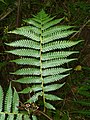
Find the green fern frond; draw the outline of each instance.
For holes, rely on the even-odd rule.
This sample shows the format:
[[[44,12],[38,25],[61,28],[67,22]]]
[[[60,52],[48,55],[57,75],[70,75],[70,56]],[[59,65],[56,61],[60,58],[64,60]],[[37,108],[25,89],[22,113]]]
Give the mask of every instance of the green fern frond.
[[[83,106],[90,106],[90,101],[86,100],[87,101],[83,100],[77,100],[79,101],[75,101],[75,103],[78,103]]]
[[[0,120],[17,120],[15,119],[20,120],[25,120],[24,118],[26,117],[23,117],[27,114],[24,115],[23,113],[19,113],[19,111],[17,107],[19,106],[19,98],[18,94],[15,89],[14,87],[14,91],[12,90],[11,85],[12,84],[10,84],[8,89],[6,93],[6,96],[3,96],[3,91],[1,85],[0,88],[0,96],[1,94],[0,99]],[[29,120],[29,116],[28,114],[27,117],[28,119],[26,119]],[[3,100],[3,97],[5,97],[5,100]]]
[[[85,116],[85,115],[90,116],[90,110],[80,110],[72,112],[75,113],[81,114]]]
[[[9,112],[11,112],[11,108],[12,100],[12,94],[11,83],[10,85],[5,98],[5,104],[4,111]]]
[[[13,101],[12,99],[13,103],[12,104],[12,112],[18,113],[18,108],[15,106],[19,106],[19,97],[14,87]]]
[[[35,93],[28,101],[29,103],[37,101],[39,96],[43,98],[44,109],[45,111],[45,107],[51,109],[55,110],[55,108],[49,103],[47,103],[47,100],[62,100],[56,96],[47,93],[50,91],[53,91],[58,89],[62,87],[65,83],[61,84],[53,83],[69,75],[67,72],[71,70],[71,68],[66,69],[61,67],[64,64],[77,59],[75,58],[71,58],[67,57],[75,53],[79,53],[76,51],[67,51],[63,49],[68,48],[69,48],[81,42],[81,40],[77,41],[64,40],[63,38],[67,37],[78,31],[72,30],[73,26],[59,25],[59,24],[64,18],[57,19],[53,19],[56,17],[51,17],[47,14],[46,14],[44,10],[41,10],[37,15],[33,15],[33,18],[32,18],[25,20],[24,21],[29,24],[29,26],[18,28],[15,30],[8,32],[11,33],[22,35],[30,39],[26,39],[18,40],[17,41],[10,43],[5,43],[10,46],[16,47],[18,47],[13,50],[5,52],[20,56],[20,58],[15,60],[11,60],[10,62],[14,62],[17,64],[23,65],[25,66],[24,69],[22,65],[22,69],[19,69],[12,73],[10,74],[21,75],[26,76],[24,77],[14,81],[16,82],[25,83],[29,83],[31,87],[26,88],[18,93]],[[34,87],[32,83],[36,84],[34,85]],[[28,65],[27,68],[25,65]]]
[[[3,91],[1,85],[0,87],[0,113],[2,111],[3,107]]]

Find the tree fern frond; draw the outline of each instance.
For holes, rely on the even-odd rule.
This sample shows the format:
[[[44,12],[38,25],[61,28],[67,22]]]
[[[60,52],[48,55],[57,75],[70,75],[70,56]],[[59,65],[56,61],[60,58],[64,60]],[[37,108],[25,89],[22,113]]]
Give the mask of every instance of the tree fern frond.
[[[43,62],[42,68],[47,68],[54,67],[62,65],[66,63],[68,63],[74,60],[77,60],[75,59],[53,59],[55,60],[51,60]]]
[[[10,74],[21,75],[40,75],[40,70],[35,68],[23,68],[21,69],[20,69],[15,72],[14,72]]]
[[[0,87],[0,113],[2,111],[3,107],[3,91],[1,85]]]
[[[47,36],[56,32],[58,32],[62,31],[67,30],[74,27],[75,26],[67,26],[61,25],[63,26],[56,26],[52,27],[49,29],[45,30],[42,34],[42,36]]]
[[[8,53],[15,54],[13,55],[25,56],[29,56],[36,57],[36,58],[40,57],[40,55],[39,51],[34,50],[30,49],[15,49],[17,50],[5,51]]]
[[[11,62],[14,62],[18,64],[27,65],[40,66],[40,61],[38,59],[32,58],[23,58],[19,59],[9,61]]]
[[[26,40],[21,40],[10,43],[4,43],[7,45],[15,47],[24,47],[29,48],[38,49],[39,50],[40,49],[39,44],[40,43],[30,40],[28,40],[24,39]]]
[[[61,84],[56,84],[45,86],[44,89],[45,92],[52,91],[56,90],[62,87],[65,83]]]
[[[45,107],[49,109],[55,110],[55,107],[49,103],[45,102]]]
[[[45,98],[48,100],[54,100],[52,101],[57,100],[62,100],[62,99],[54,95],[50,94],[45,94]]]
[[[69,74],[64,75],[66,74],[62,75],[61,74],[59,75],[55,75],[49,76],[44,78],[44,84],[50,83],[63,79],[63,78],[68,76]]]
[[[11,112],[11,108],[12,100],[12,94],[11,83],[10,85],[5,98],[5,104],[4,111],[9,112]]]
[[[43,75],[44,76],[55,75],[66,72],[72,69],[59,68],[51,68],[43,70],[42,76]]]
[[[42,60],[46,61],[47,60],[55,59],[59,58],[57,59],[65,58],[75,53],[80,53],[77,51],[62,51],[58,52],[52,52],[44,53],[42,56]]]
[[[42,51],[42,52],[46,52],[51,50],[60,49],[68,48],[73,46],[79,43],[80,42],[82,41],[69,41],[63,40],[65,41],[57,41],[43,45],[42,48],[43,46]]]
[[[28,83],[26,84],[33,83],[41,83],[40,77],[36,77],[32,76],[30,77],[26,77],[15,80],[13,81],[15,82],[24,83],[22,84]]]
[[[68,76],[68,73],[65,73],[71,70],[71,68],[68,69],[60,67],[65,63],[67,63],[73,60],[77,60],[75,59],[71,59],[67,58],[68,56],[79,52],[71,51],[64,51],[65,48],[69,48],[77,44],[82,41],[76,41],[64,40],[64,38],[69,36],[78,31],[72,30],[73,26],[62,26],[64,25],[59,26],[56,24],[58,24],[65,18],[55,19],[57,20],[53,19],[56,17],[51,17],[47,14],[46,14],[44,10],[41,10],[37,15],[33,15],[33,16],[34,17],[27,20],[23,20],[27,23],[30,24],[29,26],[18,28],[16,30],[8,32],[11,33],[22,35],[28,38],[30,38],[30,40],[19,40],[15,42],[10,43],[6,43],[7,45],[15,47],[20,47],[17,49],[5,52],[10,53],[16,55],[21,56],[21,58],[15,60],[11,60],[11,62],[15,62],[17,64],[26,65],[30,65],[25,68],[19,69],[12,73],[11,74],[27,76],[14,81],[16,82],[25,83],[31,83],[30,87],[26,88],[18,93],[24,93],[22,94],[28,93],[35,94],[27,101],[30,102],[35,102],[37,101],[39,96],[43,98],[44,109],[45,111],[45,107],[51,109],[55,110],[55,109],[51,104],[46,102],[46,100],[61,100],[61,99],[53,95],[49,95],[48,92],[56,90],[62,87],[65,83],[61,84],[55,84],[54,82],[58,81],[67,76]],[[32,85],[35,84],[34,86]],[[63,52],[62,50],[63,48]],[[46,93],[47,91],[47,95]]]

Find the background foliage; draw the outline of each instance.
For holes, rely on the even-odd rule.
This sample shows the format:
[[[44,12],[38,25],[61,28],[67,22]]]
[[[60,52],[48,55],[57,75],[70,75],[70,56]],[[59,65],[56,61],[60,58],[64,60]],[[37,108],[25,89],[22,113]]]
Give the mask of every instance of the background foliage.
[[[37,0],[26,0],[0,0],[0,73],[1,71],[0,79],[0,83],[3,87],[5,92],[6,91],[9,84],[12,79],[18,79],[14,76],[9,75],[9,72],[14,71],[14,70],[17,66],[14,64],[8,63],[9,59],[10,60],[15,58],[11,55],[7,55],[4,51],[9,48],[4,45],[5,42],[10,42],[16,39],[20,39],[18,35],[14,35],[10,36],[7,33],[8,31],[20,26],[23,26],[25,23],[22,22],[22,19],[29,18],[33,14],[37,14],[35,13],[39,12],[43,7],[46,12],[52,16],[56,15],[58,19],[59,18],[64,17],[64,21],[63,24],[66,24],[73,25],[77,26],[77,30],[80,29],[80,32],[76,35],[75,33],[71,38],[71,39],[76,38],[84,39],[84,42],[78,45],[75,49],[80,51],[79,58],[78,56],[78,61],[71,64],[71,67],[73,67],[73,71],[71,72],[71,76],[66,79],[67,83],[64,88],[63,88],[61,93],[57,92],[55,94],[65,99],[61,102],[55,103],[55,105],[57,109],[56,113],[51,114],[50,110],[47,114],[52,115],[55,120],[57,120],[60,118],[63,120],[70,120],[68,119],[77,120],[89,120],[90,115],[88,114],[89,110],[89,107],[88,107],[90,99],[89,95],[87,93],[88,96],[84,96],[84,95],[80,93],[85,86],[84,92],[88,92],[89,88],[88,87],[90,83],[89,81],[90,79],[90,68],[89,70],[90,64],[90,40],[89,42],[90,36],[90,21],[89,23],[90,15],[90,4],[89,0],[63,0]],[[25,85],[22,85],[14,83],[12,85],[19,91],[23,88],[25,88]],[[22,95],[20,97],[23,101],[29,96]],[[80,100],[85,100],[84,103],[80,103],[83,102]],[[76,113],[79,108],[80,112]],[[81,110],[86,111],[86,113],[81,111]]]

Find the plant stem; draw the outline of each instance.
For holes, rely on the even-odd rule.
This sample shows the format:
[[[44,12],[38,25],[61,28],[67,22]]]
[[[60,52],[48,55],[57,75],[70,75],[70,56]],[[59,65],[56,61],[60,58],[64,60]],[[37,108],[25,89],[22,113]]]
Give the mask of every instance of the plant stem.
[[[41,76],[42,86],[41,85],[42,89],[42,93],[44,106],[44,110],[43,110],[45,113],[45,101],[44,88],[44,81],[42,75],[42,30],[41,30],[40,43],[40,72]]]

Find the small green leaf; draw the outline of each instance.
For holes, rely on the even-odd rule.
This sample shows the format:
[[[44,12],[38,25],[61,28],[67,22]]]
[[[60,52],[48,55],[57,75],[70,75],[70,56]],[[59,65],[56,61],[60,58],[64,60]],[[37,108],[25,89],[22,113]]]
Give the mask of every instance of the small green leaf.
[[[52,101],[57,100],[64,100],[54,95],[50,94],[45,94],[45,98],[48,100],[54,100]]]
[[[54,106],[49,103],[45,102],[45,106],[46,108],[55,110],[55,107],[52,107]]]
[[[56,84],[45,86],[44,89],[45,92],[52,91],[56,90],[62,87],[65,83],[61,84]]]

